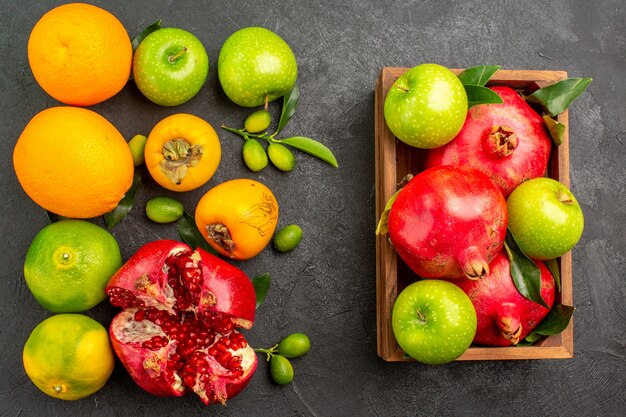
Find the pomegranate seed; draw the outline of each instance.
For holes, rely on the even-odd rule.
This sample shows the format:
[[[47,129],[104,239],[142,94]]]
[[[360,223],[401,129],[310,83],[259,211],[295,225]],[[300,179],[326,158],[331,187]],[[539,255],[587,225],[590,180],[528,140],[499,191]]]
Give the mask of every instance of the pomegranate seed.
[[[214,347],[210,347],[208,351],[209,355],[213,356],[213,357],[217,356],[219,352],[217,348]]]
[[[144,320],[145,316],[145,310],[139,310],[135,313],[134,318],[134,320],[139,322]]]
[[[216,357],[216,359],[222,366],[226,367],[226,365],[231,358],[232,356],[230,352],[226,351],[227,352],[223,352]]]
[[[191,388],[195,385],[196,381],[195,380],[195,376],[190,375],[186,375],[183,379],[183,383],[187,386]]]

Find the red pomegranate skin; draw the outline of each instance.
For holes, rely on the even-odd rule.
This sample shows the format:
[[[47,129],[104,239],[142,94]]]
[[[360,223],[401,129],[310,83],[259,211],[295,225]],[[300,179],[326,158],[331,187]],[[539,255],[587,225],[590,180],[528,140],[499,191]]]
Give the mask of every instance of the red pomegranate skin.
[[[490,264],[490,273],[477,281],[464,280],[460,281],[454,281],[470,298],[475,308],[477,316],[477,330],[474,340],[475,344],[491,346],[508,346],[515,345],[522,340],[540,323],[550,310],[522,296],[515,286],[510,273],[510,263],[503,249]],[[541,296],[548,306],[552,307],[555,299],[555,287],[553,277],[543,262],[535,261],[541,272]]]
[[[477,105],[470,108],[462,130],[452,141],[441,147],[427,151],[426,168],[442,165],[466,166],[477,169],[488,175],[507,198],[516,186],[529,179],[542,176],[547,170],[552,141],[543,118],[526,103],[514,89],[503,86],[490,87],[502,98],[503,103]]]
[[[459,278],[465,276],[471,279],[477,279],[489,272],[489,263],[502,248],[505,237],[508,217],[505,199],[500,191],[486,175],[476,169],[465,167],[439,166],[425,170],[414,177],[399,193],[389,212],[388,224],[389,238],[400,257],[418,275],[425,278]]]
[[[257,367],[257,356],[236,327],[250,328],[253,324],[256,304],[255,290],[243,271],[200,249],[193,251],[185,244],[176,241],[160,240],[143,245],[112,277],[105,290],[112,304],[124,309],[113,319],[109,331],[113,349],[135,382],[146,391],[159,396],[182,396],[188,391],[194,391],[205,404],[216,402],[226,403],[227,399],[239,393],[249,382]]]

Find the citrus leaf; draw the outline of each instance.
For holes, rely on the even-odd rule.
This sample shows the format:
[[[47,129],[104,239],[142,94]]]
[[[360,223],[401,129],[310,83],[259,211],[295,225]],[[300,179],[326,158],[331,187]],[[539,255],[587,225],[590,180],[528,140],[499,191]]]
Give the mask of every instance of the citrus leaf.
[[[497,93],[490,89],[486,87],[475,85],[464,85],[465,90],[467,94],[468,100],[468,108],[472,107],[479,104],[497,104],[502,103],[502,99],[498,95]]]
[[[159,20],[148,26],[138,35],[133,39],[132,44],[133,51],[135,51],[141,42],[142,41],[149,35],[155,31],[161,28],[162,23],[162,19],[159,19]]]
[[[562,144],[563,140],[563,136],[565,129],[565,125],[555,120],[548,115],[544,115],[543,118],[549,130],[550,135],[555,145],[558,146]]]
[[[258,276],[253,279],[252,283],[254,287],[256,295],[256,308],[258,308],[264,301],[268,292],[270,285],[270,273],[265,273]]]
[[[288,145],[313,156],[337,168],[338,166],[337,160],[328,147],[317,141],[310,138],[299,136],[277,140],[277,142]]]
[[[283,98],[283,104],[281,113],[277,129],[275,134],[279,133],[287,124],[295,112],[296,108],[298,104],[300,95],[298,86],[295,83],[293,87]]]
[[[384,234],[388,234],[388,220],[389,212],[398,195],[402,188],[399,188],[394,195],[387,201],[385,208],[382,213],[376,229],[376,235]]]
[[[558,261],[555,259],[547,261],[544,262],[547,267],[550,271],[552,275],[556,285],[558,292],[561,292],[561,282]]]
[[[507,255],[510,262],[510,269],[511,275],[516,287],[522,296],[547,308],[549,308],[541,296],[541,273],[539,269],[520,249],[509,229],[507,229],[506,239],[504,244]]]
[[[109,230],[121,222],[128,214],[134,205],[136,194],[142,183],[140,170],[135,170],[131,187],[126,193],[115,209],[110,212],[104,214],[105,224]]]
[[[532,343],[538,340],[543,336],[555,335],[561,333],[568,325],[574,312],[575,308],[571,306],[555,304],[549,313],[525,339],[525,341]]]
[[[185,211],[182,216],[177,222],[177,228],[181,239],[193,249],[200,248],[214,255],[218,255],[217,251],[211,247],[201,234],[196,225],[194,217],[189,214]]]
[[[482,66],[477,66],[466,69],[460,74],[457,76],[463,85],[469,85],[484,86],[493,75],[497,71],[502,67],[498,65],[484,65]]]
[[[569,78],[542,88],[530,95],[525,99],[529,104],[533,104],[538,106],[546,113],[553,117],[565,111],[568,107],[579,95],[583,93],[591,82],[593,78]]]

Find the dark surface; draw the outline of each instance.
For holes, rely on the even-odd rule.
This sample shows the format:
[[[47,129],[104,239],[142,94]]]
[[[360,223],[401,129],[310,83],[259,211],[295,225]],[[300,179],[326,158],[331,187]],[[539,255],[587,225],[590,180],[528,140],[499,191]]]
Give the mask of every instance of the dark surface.
[[[308,356],[294,361],[295,383],[281,388],[272,384],[263,361],[248,389],[225,407],[216,405],[206,409],[193,395],[180,399],[156,398],[141,391],[118,364],[108,384],[99,393],[78,402],[63,402],[45,396],[29,381],[21,366],[21,351],[31,329],[50,314],[35,302],[24,282],[21,268],[30,241],[47,222],[46,214],[25,195],[14,176],[11,159],[13,146],[28,120],[40,110],[59,104],[38,87],[28,66],[26,48],[29,32],[40,16],[59,2],[3,2],[0,12],[2,70],[0,76],[3,139],[0,143],[2,238],[0,354],[0,416],[174,416],[217,415],[266,416],[437,415],[623,415],[626,408],[625,209],[626,162],[625,9],[624,1],[474,1],[296,2],[255,1],[251,2],[97,2],[121,19],[131,36],[161,17],[165,26],[184,28],[196,34],[207,49],[211,64],[208,82],[197,97],[177,108],[157,107],[143,98],[131,81],[118,96],[92,108],[113,122],[127,139],[138,133],[147,134],[160,118],[179,112],[190,112],[218,125],[240,126],[249,111],[234,105],[222,94],[215,72],[220,45],[236,29],[259,24],[275,31],[291,45],[298,59],[301,105],[284,133],[306,135],[326,143],[334,152],[341,166],[338,170],[299,152],[295,171],[287,175],[270,167],[258,175],[246,170],[240,156],[242,140],[220,131],[224,157],[215,177],[201,189],[181,195],[167,192],[147,178],[131,216],[113,230],[126,260],[142,243],[161,238],[178,238],[175,226],[149,223],[143,211],[146,199],[156,195],[171,195],[183,200],[190,213],[203,193],[217,183],[237,177],[258,178],[274,190],[281,208],[280,226],[297,222],[305,232],[303,242],[293,253],[281,255],[269,248],[255,259],[237,264],[251,276],[270,271],[273,285],[248,337],[254,346],[270,346],[293,330],[309,333],[313,346]],[[383,66],[411,66],[431,61],[455,68],[495,62],[509,69],[555,69],[595,79],[586,93],[570,108],[571,171],[572,189],[584,209],[587,227],[573,254],[575,317],[575,356],[572,360],[454,363],[434,368],[413,363],[386,364],[376,356],[375,293],[373,86],[378,73]],[[116,311],[105,302],[88,313],[106,326]]]

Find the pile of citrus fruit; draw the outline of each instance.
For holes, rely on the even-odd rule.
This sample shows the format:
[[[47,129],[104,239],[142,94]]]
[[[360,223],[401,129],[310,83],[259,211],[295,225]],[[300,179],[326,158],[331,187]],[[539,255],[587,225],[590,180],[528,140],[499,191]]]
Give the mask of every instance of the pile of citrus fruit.
[[[82,314],[105,299],[105,288],[111,277],[123,265],[119,247],[111,232],[86,220],[114,212],[134,184],[135,168],[143,164],[156,182],[167,189],[180,192],[195,189],[207,183],[218,167],[221,157],[220,140],[211,125],[199,117],[187,114],[174,114],[159,122],[148,136],[137,135],[128,144],[116,127],[98,113],[78,106],[91,106],[113,97],[126,85],[132,72],[141,92],[157,104],[179,105],[197,93],[207,77],[209,59],[193,78],[194,92],[185,91],[184,85],[158,85],[161,77],[154,77],[153,67],[168,65],[183,72],[195,56],[207,56],[199,40],[181,29],[154,30],[136,41],[142,48],[139,58],[122,23],[109,12],[93,5],[72,3],[57,7],[44,14],[32,29],[28,44],[28,59],[34,78],[44,91],[65,105],[42,110],[27,123],[14,148],[13,165],[19,183],[32,200],[60,220],[43,228],[34,239],[27,252],[24,265],[25,280],[36,301],[55,315],[40,323],[32,332],[23,350],[24,369],[33,383],[45,393],[58,399],[75,400],[94,393],[105,384],[113,369],[114,358],[108,333],[101,324]],[[239,179],[218,185],[203,197],[196,211],[196,223],[204,238],[222,255],[235,259],[249,259],[268,246],[278,222],[278,204],[272,192],[258,181]],[[155,197],[146,204],[147,217],[158,223],[174,222],[183,216],[184,208],[180,202],[168,197]],[[281,252],[294,249],[300,241],[303,232],[292,224],[274,243]],[[171,47],[163,63],[150,53],[150,45],[173,40],[190,42],[188,47]],[[295,84],[295,58],[288,68],[291,85],[282,85],[286,92]]]

